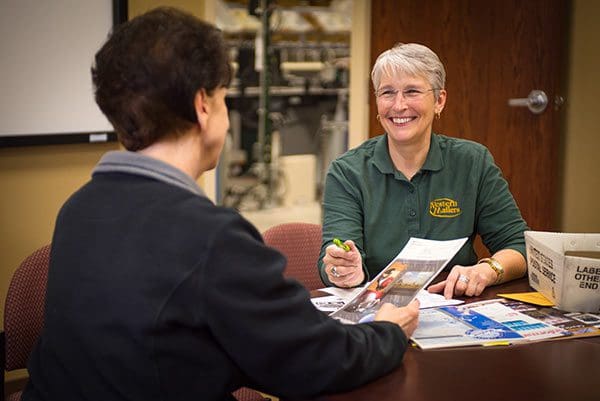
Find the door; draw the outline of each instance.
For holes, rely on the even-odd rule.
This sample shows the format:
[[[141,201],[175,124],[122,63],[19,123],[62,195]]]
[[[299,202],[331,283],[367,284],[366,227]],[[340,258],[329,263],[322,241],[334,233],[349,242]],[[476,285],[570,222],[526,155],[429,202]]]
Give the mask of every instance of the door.
[[[509,183],[510,188],[528,225],[534,230],[556,230],[558,226],[558,202],[560,190],[561,130],[562,108],[554,106],[555,97],[565,95],[568,25],[570,2],[565,0],[372,0],[371,66],[379,54],[399,42],[415,42],[424,44],[436,52],[446,68],[448,99],[440,120],[434,121],[434,131],[445,135],[474,140],[488,146]],[[533,89],[544,90],[550,103],[543,113],[534,114],[525,107],[509,107],[508,100],[512,98],[526,98]],[[370,136],[380,135],[383,131],[375,119],[376,113],[374,98],[370,98]]]

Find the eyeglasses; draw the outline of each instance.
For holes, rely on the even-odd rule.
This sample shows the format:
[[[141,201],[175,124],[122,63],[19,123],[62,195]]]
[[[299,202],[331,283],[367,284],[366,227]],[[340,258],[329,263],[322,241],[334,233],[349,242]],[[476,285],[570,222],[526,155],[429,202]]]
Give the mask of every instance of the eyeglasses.
[[[375,92],[375,96],[379,99],[386,101],[394,101],[398,93],[401,93],[403,98],[407,101],[416,101],[421,99],[429,92],[435,91],[439,89],[437,88],[426,89],[412,88],[408,88],[401,91],[397,89],[390,87],[385,87],[380,89]]]

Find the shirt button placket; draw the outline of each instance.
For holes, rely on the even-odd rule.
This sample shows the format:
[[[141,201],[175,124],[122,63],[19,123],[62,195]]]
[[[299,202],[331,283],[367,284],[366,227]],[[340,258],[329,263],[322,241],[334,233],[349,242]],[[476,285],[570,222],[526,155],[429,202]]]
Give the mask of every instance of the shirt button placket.
[[[412,183],[408,183],[407,208],[407,223],[408,232],[409,236],[414,236],[418,234],[419,230],[418,206],[417,192],[416,189]]]

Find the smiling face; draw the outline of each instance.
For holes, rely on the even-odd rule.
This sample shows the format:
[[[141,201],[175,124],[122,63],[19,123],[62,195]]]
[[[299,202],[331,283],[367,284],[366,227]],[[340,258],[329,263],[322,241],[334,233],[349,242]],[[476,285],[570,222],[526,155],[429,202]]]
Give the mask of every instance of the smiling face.
[[[441,89],[436,100],[434,89],[425,77],[417,75],[398,74],[393,76],[383,73],[376,92],[376,102],[380,123],[388,135],[389,139],[399,145],[417,144],[428,140],[432,127],[433,120],[436,113],[441,112],[445,104],[446,94],[445,90]]]

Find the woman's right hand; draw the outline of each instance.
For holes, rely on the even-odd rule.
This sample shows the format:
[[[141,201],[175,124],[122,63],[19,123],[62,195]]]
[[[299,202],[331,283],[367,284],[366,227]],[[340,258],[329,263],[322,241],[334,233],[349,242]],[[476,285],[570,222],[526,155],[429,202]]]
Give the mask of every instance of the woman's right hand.
[[[398,324],[409,339],[417,327],[420,303],[416,298],[410,304],[405,307],[397,307],[390,303],[385,303],[381,305],[373,320],[377,321],[387,321]]]
[[[334,244],[330,245],[326,248],[325,256],[323,258],[323,264],[325,267],[325,271],[330,282],[336,286],[348,288],[360,285],[365,280],[365,275],[362,266],[362,258],[360,253],[352,240],[348,240],[344,243],[349,246],[350,250],[346,251]]]

